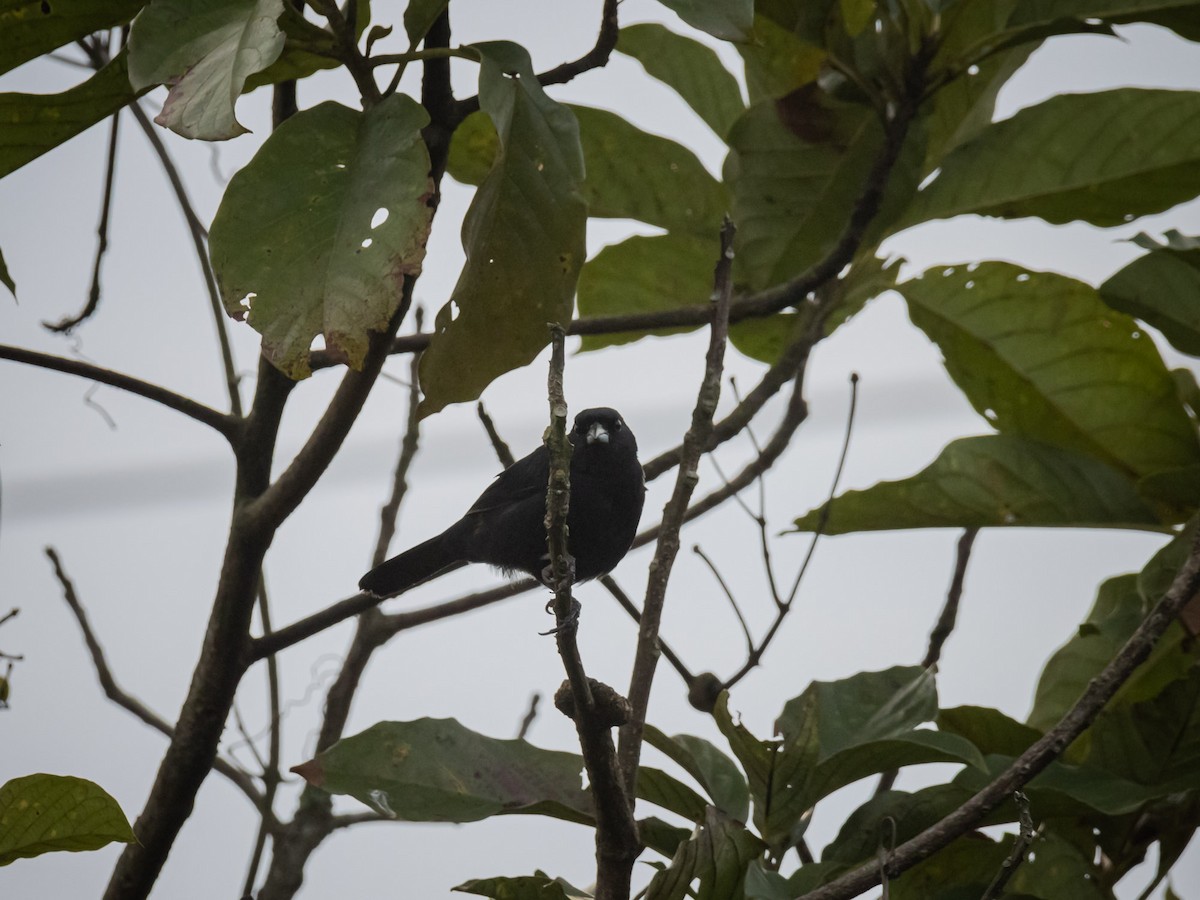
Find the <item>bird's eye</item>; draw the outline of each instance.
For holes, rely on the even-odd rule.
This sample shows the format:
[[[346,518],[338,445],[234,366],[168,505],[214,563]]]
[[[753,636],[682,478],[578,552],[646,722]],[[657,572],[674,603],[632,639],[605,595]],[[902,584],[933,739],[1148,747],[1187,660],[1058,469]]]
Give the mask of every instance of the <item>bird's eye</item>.
[[[613,426],[613,430],[614,432],[618,431],[622,428],[624,424],[622,420],[618,418],[614,421]]]

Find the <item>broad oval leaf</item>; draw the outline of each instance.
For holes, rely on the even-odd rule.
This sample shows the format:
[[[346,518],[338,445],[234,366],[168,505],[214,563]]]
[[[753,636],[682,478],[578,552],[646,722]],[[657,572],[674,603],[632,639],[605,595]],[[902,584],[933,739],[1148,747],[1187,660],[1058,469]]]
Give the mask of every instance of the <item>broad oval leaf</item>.
[[[573,105],[567,107],[577,119],[587,176],[580,189],[590,216],[601,218],[631,218],[679,233],[693,233],[714,240],[729,203],[725,188],[703,167],[692,151],[671,140],[641,130],[613,112]],[[472,114],[460,125],[452,139],[447,171],[454,179],[467,184],[482,185],[495,163],[499,144],[496,132],[484,112]]]
[[[10,173],[123,108],[141,93],[133,90],[129,83],[126,52],[122,51],[108,64],[81,84],[64,92],[53,94],[0,93],[0,178]]]
[[[1165,246],[1139,257],[1109,278],[1099,289],[1101,297],[1110,307],[1140,319],[1157,328],[1176,349],[1193,356],[1200,356],[1200,248],[1181,249]]]
[[[947,370],[978,412],[1001,432],[1024,436],[1105,460],[1135,476],[1200,463],[1200,443],[1176,392],[1174,383],[1156,348],[1130,318],[1112,311],[1089,285],[1057,274],[1030,272],[1007,263],[990,262],[974,267],[935,268],[898,287],[908,303],[911,318],[941,349]]]
[[[578,309],[581,316],[603,316],[666,310],[697,304],[711,293],[712,273],[719,250],[715,238],[673,233],[659,236],[633,236],[618,244],[607,246],[585,264],[580,276],[578,290]],[[697,326],[583,336],[581,350],[591,350],[637,340],[649,334],[665,335],[694,330]]]
[[[1079,220],[1102,226],[1116,226],[1136,217],[1163,211],[1200,194],[1200,92],[1124,88],[1105,92],[1058,95],[989,127],[942,160],[939,174],[920,192],[894,231],[926,221],[971,213],[1008,218],[1036,216],[1057,224]]]
[[[371,331],[384,330],[400,302],[403,277],[420,272],[431,220],[429,158],[420,134],[429,117],[413,99],[396,93],[364,114],[328,101],[294,116],[273,133],[249,164],[233,176],[211,228],[211,255],[226,309],[237,318],[248,314],[248,322],[263,335],[263,353],[291,379],[309,374],[308,353],[315,335],[324,335],[327,348],[341,354],[354,368],[361,365]]]
[[[736,78],[725,67],[711,48],[694,40],[675,33],[657,23],[639,23],[621,28],[616,49],[638,61],[650,75],[673,89],[719,137],[724,138],[735,120],[746,110]]]
[[[54,2],[8,2],[0,5],[0,74],[53,50],[97,32],[127,23],[145,4],[146,0],[54,0]]]
[[[526,51],[513,43],[497,42],[475,45],[482,57],[479,83],[481,108],[493,121],[501,148],[492,169],[477,192],[465,217],[462,235],[467,260],[448,304],[437,313],[432,341],[420,361],[420,380],[425,395],[420,414],[428,416],[449,404],[475,399],[496,377],[531,362],[549,342],[547,323],[571,320],[576,283],[585,258],[586,205],[580,194],[584,173],[578,125],[571,112],[548,97],[539,85]]]
[[[733,761],[709,742],[701,738],[684,734],[668,736],[648,723],[645,727],[645,741],[663,753],[686,770],[706,791],[714,806],[735,820],[747,822],[749,814],[749,791],[746,779]]]
[[[668,867],[655,875],[646,890],[645,900],[684,900],[689,897],[698,900],[740,900],[743,896],[742,885],[748,865],[762,854],[764,844],[740,823],[729,818],[714,807],[709,807],[705,820],[697,828],[690,839],[680,846]]]
[[[206,140],[226,140],[248,131],[236,120],[234,105],[248,78],[272,65],[283,50],[285,36],[277,22],[284,9],[284,0],[152,0],[134,22],[130,32],[130,82],[138,89],[166,83],[170,88],[162,111],[155,121],[185,137]]]
[[[723,40],[736,41],[744,39],[752,25],[754,4],[753,0],[658,0],[665,6],[672,10],[685,22],[695,28]]]
[[[82,778],[44,774],[36,774],[10,780],[0,788],[0,867],[17,859],[37,856],[47,852],[96,850],[112,842],[133,843],[136,838],[125,816],[114,799],[99,786]]]
[[[453,888],[453,891],[487,897],[496,900],[590,900],[592,894],[575,887],[561,878],[552,878],[540,871],[536,871],[533,876],[499,877],[469,880]]]
[[[1014,526],[1113,527],[1160,531],[1167,529],[1143,501],[1128,478],[1107,464],[1086,456],[1022,438],[1003,435],[964,438],[950,443],[929,467],[909,479],[880,483],[868,489],[845,492],[833,501],[823,533],[832,534],[912,528]],[[816,531],[823,516],[820,507],[795,520],[798,531]]]
[[[589,821],[592,813],[591,797],[581,786],[581,761],[579,755],[542,749],[520,740],[499,740],[473,732],[454,720],[425,718],[409,722],[380,722],[357,735],[342,739],[312,760],[292,769],[313,785],[334,794],[348,794],[389,817],[406,821],[474,822],[501,813],[534,812],[552,806],[554,814],[576,821]]]

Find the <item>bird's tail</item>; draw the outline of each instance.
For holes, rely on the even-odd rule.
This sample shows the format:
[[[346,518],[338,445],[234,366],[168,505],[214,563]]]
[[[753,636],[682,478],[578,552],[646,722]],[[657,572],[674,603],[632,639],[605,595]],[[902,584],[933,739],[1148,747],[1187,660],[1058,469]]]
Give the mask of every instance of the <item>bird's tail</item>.
[[[400,593],[431,577],[461,561],[447,532],[432,538],[378,565],[361,578],[358,585],[360,590],[382,597],[389,597]]]

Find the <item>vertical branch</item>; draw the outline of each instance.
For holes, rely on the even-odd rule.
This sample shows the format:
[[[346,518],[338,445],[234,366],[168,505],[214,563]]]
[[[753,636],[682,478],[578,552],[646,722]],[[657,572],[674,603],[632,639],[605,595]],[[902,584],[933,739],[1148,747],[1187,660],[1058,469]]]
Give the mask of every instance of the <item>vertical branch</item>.
[[[571,444],[567,436],[567,408],[563,387],[565,332],[560,325],[551,325],[552,351],[548,382],[551,425],[547,443],[550,455],[546,523],[557,626],[554,631],[568,681],[555,693],[555,706],[575,722],[596,811],[597,900],[628,900],[632,867],[641,849],[633,812],[618,765],[611,729],[627,721],[627,704],[612,688],[587,678],[576,642],[579,608],[570,591],[574,576],[574,561],[569,558],[567,517],[569,510]]]
[[[931,632],[926,655],[921,664],[925,669],[936,665],[940,659],[942,648],[955,627],[967,567],[975,540],[979,530],[976,526],[964,530],[957,544],[955,566],[950,587],[947,594],[946,600],[937,622]]]
[[[646,598],[643,608],[629,694],[631,714],[629,723],[621,729],[619,758],[627,791],[634,796],[645,719],[653,679],[659,655],[658,636],[669,576],[679,549],[679,535],[691,496],[698,481],[699,459],[712,434],[713,418],[719,397],[724,354],[728,331],[729,306],[732,293],[733,225],[727,218],[721,230],[721,254],[715,268],[710,342],[706,358],[706,367],[689,429],[684,439],[679,471],[673,493],[664,510],[655,556],[650,566]]]

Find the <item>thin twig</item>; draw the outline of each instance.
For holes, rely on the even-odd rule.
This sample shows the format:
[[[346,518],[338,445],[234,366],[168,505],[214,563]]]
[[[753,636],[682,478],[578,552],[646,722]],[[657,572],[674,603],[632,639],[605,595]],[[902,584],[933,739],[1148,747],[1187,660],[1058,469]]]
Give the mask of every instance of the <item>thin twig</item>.
[[[214,429],[232,443],[236,443],[240,433],[238,420],[234,418],[160,386],[89,363],[7,345],[0,345],[0,358],[41,368],[78,376],[117,388],[153,401],[183,414]]]
[[[664,509],[655,555],[650,567],[629,691],[631,715],[629,724],[621,729],[619,756],[627,791],[634,796],[644,727],[654,674],[660,652],[658,636],[669,577],[680,543],[679,532],[684,522],[692,494],[698,481],[698,466],[701,455],[710,444],[714,415],[719,399],[728,326],[729,303],[731,299],[734,226],[727,218],[721,229],[720,254],[714,273],[714,288],[711,303],[711,330],[703,377],[689,428],[684,438],[679,470],[673,494]]]
[[[971,527],[964,530],[957,543],[955,565],[951,582],[943,608],[935,625],[930,634],[927,652],[921,664],[925,668],[933,667],[939,662],[943,645],[952,632],[955,626],[967,568],[974,543],[979,531],[978,527]]]
[[[407,418],[400,451],[394,472],[390,495],[380,512],[380,526],[374,551],[372,555],[372,566],[379,566],[387,556],[389,546],[395,533],[398,513],[407,491],[407,475],[419,447],[419,420],[418,411],[420,394],[418,370],[421,354],[414,354],[411,361]],[[419,306],[416,311],[416,321],[419,329],[423,312]]]
[[[0,624],[1,626],[21,613],[19,608],[14,607],[7,613],[0,617]]]
[[[837,490],[848,454],[857,404],[857,374],[851,373],[851,398],[842,447],[830,490],[804,558],[799,568],[787,597],[782,599],[776,597],[776,615],[771,625],[759,644],[751,649],[743,666],[722,683],[722,690],[727,690],[736,684],[760,664],[762,658],[782,626],[784,620],[792,609],[801,584],[814,555],[816,545],[827,523],[828,513]]]
[[[730,604],[743,631],[747,646],[748,652],[753,652],[754,642],[747,622],[733,593],[713,561],[707,555],[698,544],[693,546],[693,551],[706,565],[718,583]]]
[[[1164,595],[1104,669],[1090,680],[1082,695],[1054,726],[1036,741],[998,776],[967,801],[936,823],[896,848],[888,861],[887,875],[895,878],[976,827],[981,820],[1016,791],[1024,787],[1053,762],[1089,727],[1113,696],[1145,660],[1184,607],[1200,588],[1200,538],[1199,534],[1187,558]],[[878,872],[869,864],[855,869],[802,896],[799,900],[850,900],[880,883]]]
[[[476,406],[477,415],[487,434],[494,451],[502,466],[508,468],[516,461],[510,447],[499,434],[493,420],[487,412],[482,402],[480,400]]]
[[[359,89],[364,108],[372,106],[381,100],[382,96],[373,76],[370,65],[359,50],[353,24],[341,11],[334,0],[317,0],[313,5],[325,16],[338,43],[339,57],[354,80]],[[351,3],[351,10],[357,9],[355,5]]]
[[[1019,868],[1025,861],[1029,850],[1036,836],[1028,798],[1020,789],[1013,792],[1013,798],[1018,808],[1019,831],[1012,848],[990,885],[979,900],[995,900],[1000,897],[1008,883]]]
[[[67,574],[55,549],[47,546],[44,551],[54,568],[55,575],[61,586],[65,600],[75,617],[90,654],[99,683],[106,697],[113,703],[129,712],[146,724],[169,738],[175,733],[173,727],[139,700],[119,687],[108,665],[106,656],[92,628],[72,581]],[[246,795],[272,825],[276,825],[269,811],[263,807],[263,796],[254,784],[250,775],[220,757],[213,759],[212,768],[227,778]]]
[[[108,233],[111,213],[117,154],[120,114],[119,109],[112,117],[107,155],[104,188],[99,222],[97,230],[97,245],[94,261],[92,277],[87,300],[83,309],[74,316],[66,317],[55,323],[43,322],[43,326],[55,333],[69,333],[80,324],[92,316],[98,307],[101,295],[100,272],[102,263],[108,248]]]
[[[534,692],[531,697],[529,707],[520,724],[516,739],[521,740],[525,739],[532,725],[536,718],[541,698],[540,692]]]

